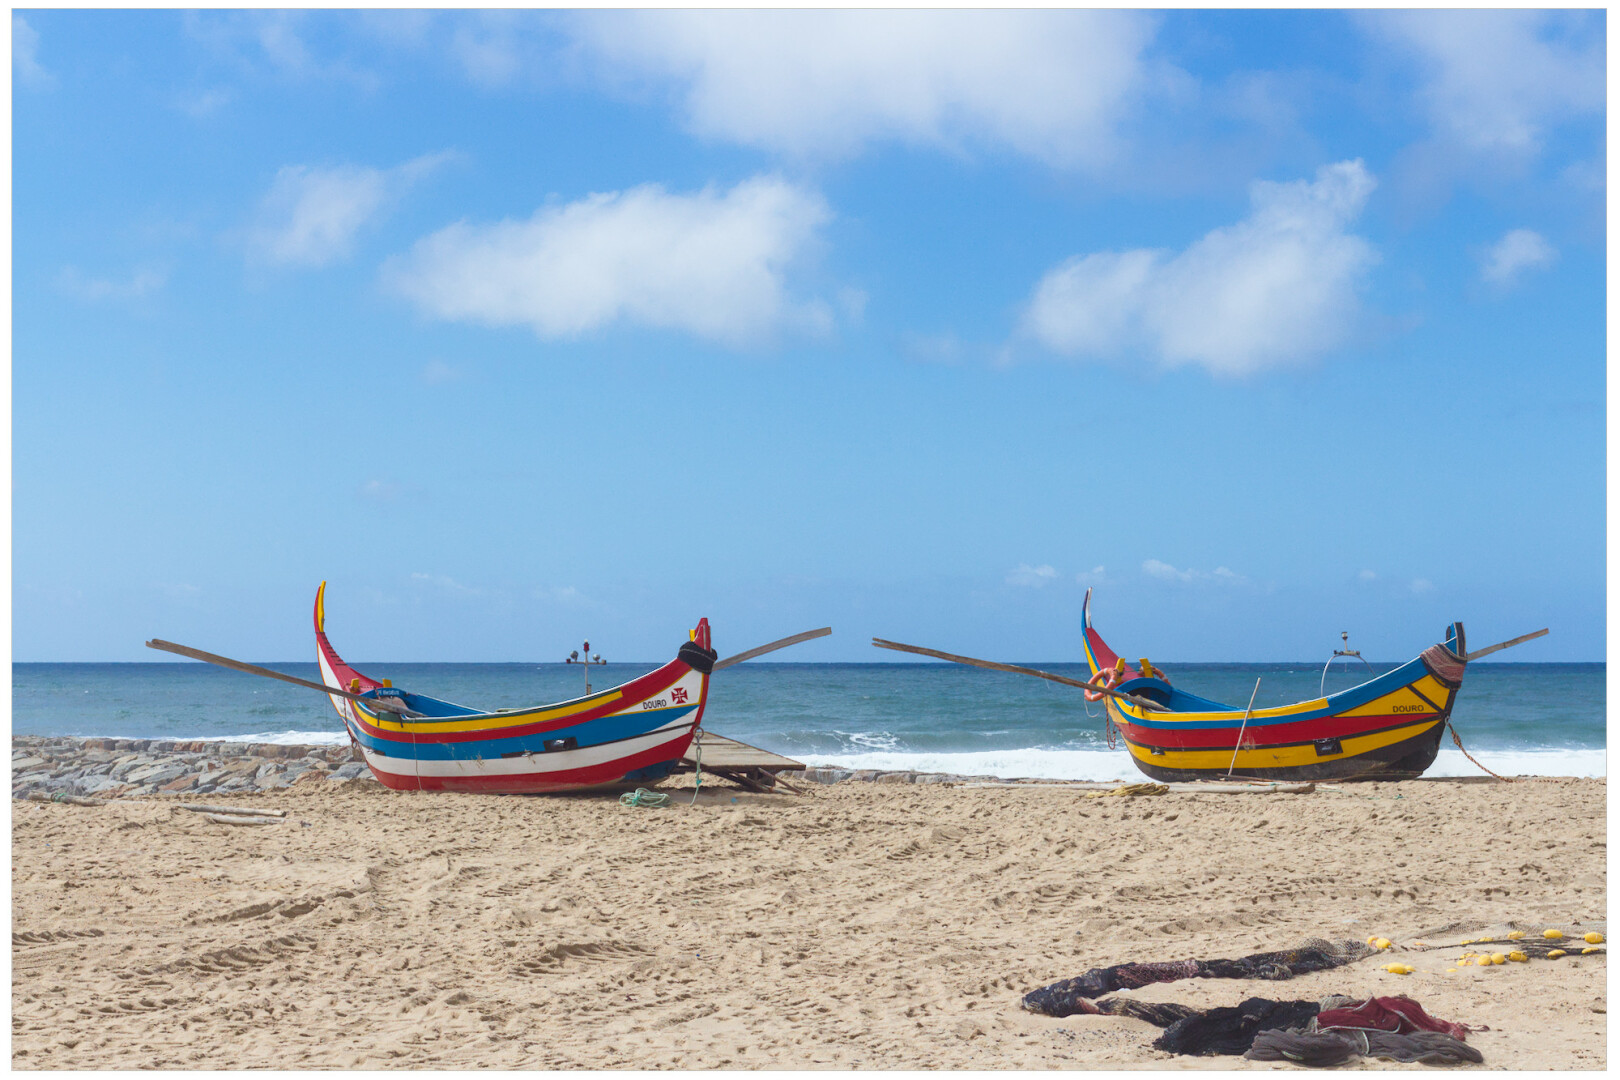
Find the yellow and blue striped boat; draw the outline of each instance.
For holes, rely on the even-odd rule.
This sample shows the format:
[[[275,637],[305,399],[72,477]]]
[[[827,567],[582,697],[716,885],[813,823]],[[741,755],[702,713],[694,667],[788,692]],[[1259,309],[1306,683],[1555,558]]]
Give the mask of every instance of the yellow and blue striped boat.
[[[1109,719],[1119,730],[1137,768],[1157,781],[1182,781],[1236,776],[1269,780],[1410,779],[1422,774],[1434,761],[1464,674],[1468,657],[1462,623],[1451,623],[1442,643],[1432,645],[1408,663],[1342,692],[1288,705],[1248,710],[1212,701],[1176,688],[1149,665],[1149,675],[1123,661],[1090,625],[1088,590],[1082,612],[1085,651],[1094,683],[1157,705],[1159,709],[1104,695]]]
[[[342,660],[325,635],[324,581],[316,595],[314,617],[317,656],[324,685],[359,697],[328,695],[365,763],[379,782],[392,789],[527,793],[552,792],[649,784],[667,776],[680,764],[704,712],[710,675],[716,661],[707,619],[700,620],[672,661],[630,682],[571,701],[515,710],[483,711],[392,687],[389,681],[364,676]]]

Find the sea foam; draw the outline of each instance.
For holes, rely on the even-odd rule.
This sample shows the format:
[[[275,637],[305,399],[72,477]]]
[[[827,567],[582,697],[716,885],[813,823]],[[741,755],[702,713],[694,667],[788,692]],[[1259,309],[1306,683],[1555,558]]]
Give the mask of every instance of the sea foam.
[[[961,775],[1096,781],[1143,779],[1124,751],[1026,749],[1002,751],[919,753],[884,752],[806,756],[807,764],[839,768],[949,773]],[[1606,777],[1606,751],[1602,749],[1531,748],[1527,749],[1471,751],[1476,759],[1492,771],[1507,776],[1515,775],[1593,777]],[[1433,777],[1461,777],[1486,775],[1458,751],[1444,748],[1425,775]]]

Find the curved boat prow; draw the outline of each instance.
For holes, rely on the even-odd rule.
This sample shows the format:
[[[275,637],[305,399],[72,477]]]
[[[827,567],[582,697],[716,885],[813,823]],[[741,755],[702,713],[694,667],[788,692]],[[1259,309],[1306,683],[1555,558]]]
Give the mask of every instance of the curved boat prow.
[[[1110,722],[1119,730],[1138,769],[1157,781],[1181,781],[1236,776],[1269,780],[1403,779],[1421,775],[1433,762],[1467,668],[1466,639],[1461,621],[1448,626],[1444,642],[1427,647],[1418,657],[1344,691],[1287,705],[1237,708],[1167,687],[1157,696],[1135,672],[1117,688],[1150,697],[1169,712],[1147,712],[1128,700],[1109,697],[1106,704]],[[1093,672],[1120,663],[1089,622],[1089,594],[1082,615],[1087,656]]]
[[[403,690],[360,674],[342,660],[325,635],[324,581],[316,595],[314,614],[317,655],[324,685],[358,692],[364,699],[330,696],[362,758],[379,782],[392,789],[470,791],[506,794],[552,792],[653,783],[671,774],[680,764],[705,710],[709,677],[718,658],[711,645],[708,619],[700,619],[672,661],[636,679],[577,699],[530,708],[481,710]]]

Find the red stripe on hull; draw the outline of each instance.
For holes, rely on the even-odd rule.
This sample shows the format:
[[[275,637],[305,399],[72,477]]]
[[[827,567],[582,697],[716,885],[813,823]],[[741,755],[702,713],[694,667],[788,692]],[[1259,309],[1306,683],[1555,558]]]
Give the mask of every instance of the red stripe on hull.
[[[495,776],[440,777],[390,773],[371,766],[374,777],[386,787],[396,790],[451,791],[511,794],[558,792],[599,786],[620,780],[629,772],[683,757],[691,741],[693,733],[689,730],[674,740],[627,757],[594,766],[552,772]]]
[[[653,696],[680,680],[690,668],[684,662],[676,660],[638,679],[624,685],[622,695],[594,708],[549,721],[461,732],[414,733],[384,730],[370,723],[369,715],[362,706],[356,709],[360,725],[367,734],[375,738],[404,743],[422,742],[448,743],[519,737],[572,726],[622,711],[627,704]],[[435,718],[446,722],[454,722],[468,717],[451,717]],[[413,723],[433,722],[433,718],[413,721]]]
[[[318,628],[315,635],[318,647],[337,678],[341,689],[349,689],[352,680],[359,679],[361,693],[381,687],[382,683],[361,674],[345,663],[331,645],[325,633]]]
[[[1441,713],[1425,712],[1347,717],[1332,716],[1291,723],[1229,728],[1162,728],[1115,722],[1126,738],[1135,744],[1170,750],[1231,749],[1235,747],[1241,729],[1245,745],[1253,744],[1256,748],[1312,742],[1320,739],[1353,737],[1407,724],[1440,718]]]

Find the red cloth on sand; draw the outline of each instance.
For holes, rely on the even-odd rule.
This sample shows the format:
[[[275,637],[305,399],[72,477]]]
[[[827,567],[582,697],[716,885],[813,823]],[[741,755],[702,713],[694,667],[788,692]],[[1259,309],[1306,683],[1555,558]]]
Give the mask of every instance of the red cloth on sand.
[[[1317,1029],[1352,1028],[1407,1034],[1417,1031],[1440,1032],[1464,1041],[1469,1030],[1467,1026],[1438,1019],[1427,1014],[1417,1002],[1404,996],[1373,997],[1357,1005],[1320,1012],[1317,1018]]]

